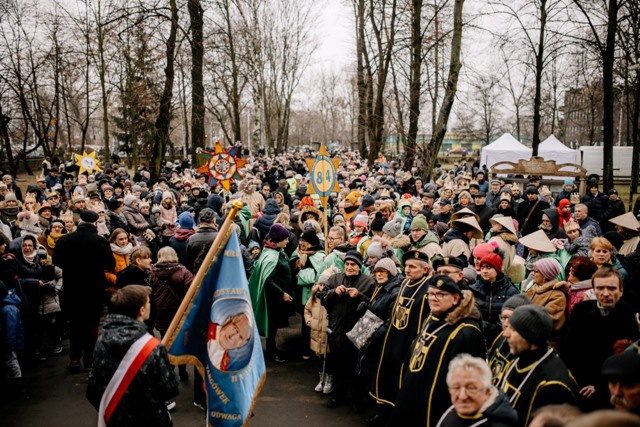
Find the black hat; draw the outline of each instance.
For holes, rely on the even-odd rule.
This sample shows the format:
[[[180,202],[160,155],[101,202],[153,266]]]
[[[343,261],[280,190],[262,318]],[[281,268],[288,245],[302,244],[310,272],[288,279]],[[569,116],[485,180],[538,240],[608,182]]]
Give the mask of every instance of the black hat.
[[[618,195],[618,191],[617,190],[612,188],[612,190],[611,188],[608,192],[608,196],[609,195],[615,194]]]
[[[452,203],[451,199],[444,199],[440,200],[440,205],[452,205]]]
[[[383,231],[383,228],[386,223],[380,212],[376,212],[375,218],[372,221],[370,225],[370,229],[373,231]]]
[[[368,195],[364,195],[362,199],[361,206],[364,207],[373,206],[375,202],[375,200],[372,196],[367,194]]]
[[[460,270],[467,266],[467,262],[461,257],[456,257],[452,256],[442,257],[439,256],[432,261],[434,271],[435,270],[442,266],[448,266],[456,268]]]
[[[122,207],[122,203],[120,200],[116,199],[112,199],[107,202],[107,206],[110,211],[114,211],[120,207],[121,205]]]
[[[425,262],[428,263],[430,262],[428,255],[418,250],[412,250],[405,252],[402,258],[403,262],[403,265],[408,260],[420,260]]]
[[[539,192],[538,187],[534,185],[527,185],[525,193],[528,194],[538,194]]]
[[[606,359],[602,367],[602,376],[609,378],[620,378],[634,382],[640,382],[640,355],[637,350],[626,350],[619,354],[610,357]]]
[[[300,236],[300,240],[303,240],[309,243],[312,247],[316,247],[320,245],[320,241],[315,231],[311,230],[305,230]]]
[[[530,343],[538,346],[542,346],[546,345],[547,341],[553,330],[553,325],[552,320],[548,312],[544,307],[533,304],[520,306],[516,308],[509,319],[510,326],[518,332],[524,339]]]
[[[447,275],[437,275],[429,279],[428,285],[430,286],[452,294],[457,294],[461,295],[461,291],[459,286],[457,282]]]
[[[214,220],[215,216],[215,215],[214,211],[210,208],[205,208],[203,209],[202,209],[199,215],[199,218],[200,222],[210,223]]]
[[[486,193],[483,191],[478,191],[477,193],[473,195],[474,198],[479,197],[486,197]]]
[[[80,214],[80,218],[82,222],[89,223],[94,223],[98,221],[99,217],[98,213],[95,212],[91,210],[82,210]]]
[[[345,263],[347,261],[352,261],[359,265],[361,267],[362,267],[363,261],[362,255],[356,250],[349,250],[346,254],[344,259]]]
[[[428,192],[423,194],[423,197],[427,197],[433,199],[435,199],[435,194],[432,192]]]

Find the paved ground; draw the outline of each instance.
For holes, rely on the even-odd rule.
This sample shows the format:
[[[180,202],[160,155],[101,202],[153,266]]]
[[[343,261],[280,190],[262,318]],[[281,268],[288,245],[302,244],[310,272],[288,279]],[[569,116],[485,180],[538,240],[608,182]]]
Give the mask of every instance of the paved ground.
[[[299,344],[299,318],[294,318],[291,327],[283,331],[280,347],[290,352],[287,364],[267,363],[267,379],[254,411],[255,415],[250,424],[256,426],[302,425],[306,427],[351,426],[363,426],[365,417],[372,414],[372,408],[364,415],[355,415],[349,406],[329,409],[325,406],[327,399],[312,391],[318,380],[318,360],[303,361],[293,349]],[[0,426],[47,426],[84,427],[97,424],[97,412],[84,397],[88,374],[68,374],[68,346],[62,354],[48,359],[35,368],[27,369],[25,375],[30,399],[14,402],[0,401]],[[192,382],[180,384],[180,394],[176,400],[177,408],[172,414],[175,426],[203,426],[204,413],[192,405]],[[189,367],[190,381],[193,368]]]

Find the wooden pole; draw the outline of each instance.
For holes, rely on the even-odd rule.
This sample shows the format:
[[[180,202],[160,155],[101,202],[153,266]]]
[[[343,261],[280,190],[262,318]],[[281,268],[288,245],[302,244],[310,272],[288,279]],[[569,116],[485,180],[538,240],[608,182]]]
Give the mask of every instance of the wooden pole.
[[[328,224],[329,220],[328,211],[328,204],[325,200],[324,209],[325,220],[324,225],[324,242],[325,256],[328,255]]]
[[[180,305],[166,333],[163,338],[162,343],[165,347],[169,348],[175,338],[174,335],[179,327],[185,312],[191,303],[194,296],[199,289],[204,278],[215,261],[216,257],[223,248],[229,238],[231,226],[233,225],[235,216],[244,206],[240,200],[234,200],[230,211],[216,237],[211,245],[205,258]]]

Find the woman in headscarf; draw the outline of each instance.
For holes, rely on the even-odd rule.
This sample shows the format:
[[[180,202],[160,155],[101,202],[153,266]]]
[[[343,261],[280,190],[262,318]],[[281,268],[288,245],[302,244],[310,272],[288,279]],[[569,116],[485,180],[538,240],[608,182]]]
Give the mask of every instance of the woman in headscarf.
[[[49,256],[53,256],[53,253],[58,239],[67,233],[63,219],[56,219],[51,222],[51,225],[49,229],[45,230],[44,234],[38,237],[38,243],[46,249]]]

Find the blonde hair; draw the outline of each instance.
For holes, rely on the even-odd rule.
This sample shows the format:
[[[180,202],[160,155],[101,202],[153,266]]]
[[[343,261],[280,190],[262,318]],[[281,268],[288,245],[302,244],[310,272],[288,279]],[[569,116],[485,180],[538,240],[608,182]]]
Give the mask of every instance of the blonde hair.
[[[596,248],[602,248],[609,251],[610,253],[613,249],[613,246],[609,240],[603,237],[596,237],[591,240],[590,249],[593,250]]]
[[[178,257],[176,252],[171,246],[166,246],[161,248],[158,252],[157,257],[158,255],[157,263],[175,263],[179,262]]]

